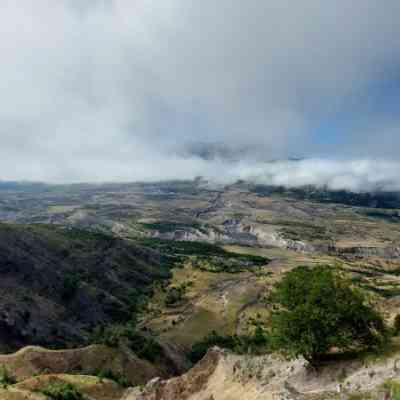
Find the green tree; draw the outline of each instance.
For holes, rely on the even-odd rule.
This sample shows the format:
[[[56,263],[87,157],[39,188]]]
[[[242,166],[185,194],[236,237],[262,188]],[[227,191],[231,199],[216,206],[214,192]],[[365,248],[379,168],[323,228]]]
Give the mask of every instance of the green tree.
[[[383,344],[387,337],[387,331],[380,315],[372,307],[368,305],[364,296],[359,290],[354,289],[349,281],[333,271],[332,267],[326,266],[310,267],[302,266],[288,272],[280,282],[276,284],[274,293],[272,297],[275,303],[275,310],[272,315],[272,335],[276,345],[281,349],[291,358],[302,356],[313,365],[317,366],[322,356],[334,349],[338,351],[353,350],[361,350]]]

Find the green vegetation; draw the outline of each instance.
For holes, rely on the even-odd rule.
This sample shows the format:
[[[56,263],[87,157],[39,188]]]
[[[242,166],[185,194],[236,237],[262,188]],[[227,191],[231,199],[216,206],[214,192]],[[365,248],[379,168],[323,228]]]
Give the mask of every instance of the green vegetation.
[[[396,223],[400,222],[400,215],[399,211],[379,210],[366,210],[364,213],[365,216],[375,219],[382,220],[388,222]]]
[[[221,248],[215,245],[203,242],[182,241],[178,241],[166,240],[154,238],[145,238],[140,241],[143,245],[154,248],[166,254],[174,254],[187,256],[194,255],[202,255],[206,256],[217,255],[223,255],[227,253]]]
[[[202,359],[209,349],[216,346],[230,350],[238,354],[260,354],[268,352],[271,350],[270,339],[266,332],[259,326],[258,326],[252,335],[240,335],[242,336],[235,335],[231,336],[229,335],[225,336],[221,335],[214,331],[202,340],[193,345],[189,354],[189,359],[194,363],[195,363]]]
[[[92,336],[92,343],[101,344],[116,348],[123,344],[126,345],[140,358],[146,359],[151,362],[156,361],[160,356],[162,352],[162,348],[151,336],[143,334],[137,331],[133,324],[124,325],[103,326],[96,329],[95,330]]]
[[[319,188],[311,185],[307,185],[302,187],[287,188],[283,186],[276,186],[260,185],[256,184],[249,188],[255,193],[262,196],[269,196],[273,195],[284,196],[295,199],[311,201],[323,203],[334,203],[360,207],[364,207],[388,209],[395,209],[400,208],[400,199],[398,193],[394,192],[374,192],[376,193],[363,192],[357,193],[345,190],[329,190],[328,188],[324,187]]]
[[[243,258],[257,262],[264,262],[268,259],[260,256],[246,255],[225,251],[222,247],[212,244],[204,242],[186,241],[179,241],[165,240],[154,238],[146,238],[139,241],[143,244],[143,245],[157,249],[167,254],[176,254],[186,256],[196,255],[197,256],[218,256],[230,258]]]
[[[80,346],[87,343],[87,337],[96,325],[113,325],[135,320],[144,309],[153,287],[157,282],[168,281],[171,276],[169,258],[131,241],[99,233],[55,225],[24,225],[0,223],[0,259],[4,260],[8,274],[7,289],[19,294],[10,309],[10,318],[21,318],[30,323],[28,328],[22,324],[16,324],[13,336],[23,339],[21,345],[40,344],[47,347],[58,348],[69,346]],[[56,304],[69,310],[64,314],[52,314],[48,312],[49,304]],[[15,350],[16,339],[10,340],[10,350]],[[0,289],[5,290],[5,282],[0,282]]]
[[[364,289],[367,290],[371,291],[385,298],[392,298],[400,295],[400,287],[384,288],[378,287],[370,284],[360,283],[359,286]]]
[[[400,276],[400,268],[392,269],[385,269],[379,268],[375,266],[367,266],[368,270],[376,272],[378,274],[384,274],[396,276]]]
[[[0,387],[5,388],[10,385],[15,384],[16,382],[15,378],[11,375],[10,374],[5,366],[1,366],[0,369]]]
[[[147,247],[153,248],[161,252],[164,256],[164,262],[173,267],[177,263],[182,263],[185,258],[195,256],[197,260],[205,260],[211,257],[219,257],[219,260],[231,260],[235,259],[244,264],[257,266],[266,265],[269,261],[267,258],[259,256],[247,254],[241,254],[227,251],[216,245],[203,242],[181,241],[163,240],[155,238],[145,238],[140,240],[141,244]]]
[[[400,314],[397,314],[395,317],[393,325],[393,329],[394,335],[399,335],[400,333]]]
[[[272,333],[275,346],[283,351],[291,358],[302,356],[315,366],[333,347],[340,351],[353,350],[362,350],[369,348],[378,347],[384,343],[387,338],[387,330],[380,315],[366,303],[366,299],[361,292],[352,288],[351,283],[336,273],[328,266],[320,266],[313,268],[303,266],[288,272],[276,286],[272,298],[277,307],[272,316]]]
[[[58,230],[58,235],[62,233],[65,238],[73,241],[78,242],[82,245],[82,243],[90,243],[103,242],[112,243],[118,240],[118,239],[109,234],[98,231],[81,229],[77,228],[67,228],[60,227]],[[49,225],[40,224],[32,227],[47,229],[50,230],[56,230],[55,226]]]
[[[383,388],[384,389],[388,392],[389,392],[391,400],[400,400],[400,383],[396,381],[392,380],[389,380],[384,383]]]
[[[258,256],[240,254],[227,251],[220,247],[206,243],[192,242],[179,242],[155,239],[142,239],[141,244],[159,251],[163,258],[163,264],[167,263],[169,267],[182,265],[185,260],[189,260],[199,268],[214,272],[238,272],[250,270],[268,263],[268,259]],[[118,325],[100,326],[95,330],[90,342],[102,344],[113,347],[118,347],[122,343],[126,344],[140,357],[153,362],[160,356],[162,350],[159,344],[149,335],[138,332],[135,327],[136,321],[139,315],[144,312],[148,300],[152,293],[151,290],[146,291],[134,289],[129,292],[126,301],[130,304],[131,320],[127,325]],[[168,287],[161,282],[161,286],[165,292],[163,300],[168,308],[179,305],[184,299],[188,283],[175,285]],[[235,348],[244,347],[249,348],[252,344],[252,339],[243,337],[239,338],[234,337]],[[215,336],[207,341],[206,346],[216,340]]]
[[[108,370],[101,370],[101,371],[97,373],[97,375],[101,380],[106,379],[107,379],[111,380],[115,382],[119,385],[125,388],[130,386],[130,383],[126,377],[120,374],[115,374],[112,370],[106,369]]]
[[[73,385],[68,383],[50,383],[43,388],[38,391],[43,394],[52,400],[84,400],[88,399]]]
[[[177,194],[173,194],[163,193],[159,194],[153,193],[155,194],[145,194],[144,196],[145,200],[152,201],[160,202],[164,201],[168,201],[177,199]]]
[[[130,320],[131,318],[131,323],[135,324],[138,318],[145,310],[148,302],[153,292],[153,287],[147,288],[142,288],[138,287],[136,288],[131,288],[128,290],[127,297],[124,299],[128,305],[129,311],[131,315]]]
[[[161,233],[168,233],[177,231],[182,230],[196,229],[201,232],[206,233],[207,231],[204,226],[200,224],[195,222],[191,223],[183,223],[163,221],[153,223],[141,223],[140,225],[145,229],[157,231]]]
[[[182,284],[178,286],[169,287],[166,292],[165,300],[165,304],[168,306],[172,306],[177,304],[181,302],[183,300],[186,290],[186,284]]]
[[[354,393],[349,395],[348,400],[366,400],[371,399],[370,395],[363,393]]]
[[[287,228],[282,228],[279,230],[282,236],[288,239],[296,241],[300,241],[327,240],[331,240],[332,237],[327,230],[327,228],[320,226],[314,226],[305,228],[300,226],[299,227]]]
[[[219,273],[223,272],[230,273],[237,273],[244,272],[249,270],[254,271],[256,267],[260,267],[266,264],[269,261],[267,261],[261,257],[259,259],[252,256],[245,256],[247,255],[241,257],[229,258],[215,256],[207,257],[193,257],[192,262],[192,266],[203,271]]]
[[[325,240],[332,240],[332,235],[329,230],[327,226],[322,225],[318,225],[306,222],[299,220],[294,220],[278,219],[280,220],[266,221],[262,222],[280,226],[279,233],[284,237],[291,240],[302,241]]]
[[[79,275],[71,273],[65,276],[64,275],[62,286],[62,293],[61,295],[64,300],[68,300],[74,295],[78,288],[80,279]]]

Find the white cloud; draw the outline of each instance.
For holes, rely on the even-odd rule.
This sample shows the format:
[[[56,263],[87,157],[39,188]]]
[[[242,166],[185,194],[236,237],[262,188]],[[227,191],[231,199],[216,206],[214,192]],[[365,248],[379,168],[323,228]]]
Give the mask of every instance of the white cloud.
[[[0,179],[28,179],[62,181],[155,179],[199,175],[211,175],[215,165],[196,158],[180,158],[181,149],[191,142],[219,142],[232,146],[253,148],[256,159],[274,159],[296,154],[314,154],[321,150],[337,159],[344,153],[349,157],[399,159],[392,143],[398,143],[400,122],[398,116],[368,113],[362,126],[348,131],[343,150],[321,145],[323,131],[317,133],[320,139],[317,147],[312,129],[317,122],[349,110],[357,111],[376,83],[400,66],[399,26],[400,4],[397,0],[381,2],[374,0],[338,1],[307,0],[300,2],[285,0],[216,1],[166,0],[157,2],[150,0],[77,1],[67,0],[3,0],[0,19]],[[344,171],[335,178],[339,182],[351,182]],[[311,178],[304,169],[297,179],[304,181]],[[316,164],[320,174],[325,176],[324,165]],[[275,179],[286,179],[279,173]],[[346,167],[355,170],[350,162]]]
[[[306,159],[298,161],[280,161],[272,163],[259,163],[251,165],[238,165],[232,170],[232,174],[230,180],[240,179],[247,180],[261,184],[291,187],[295,187],[307,185],[314,185],[318,187],[327,187],[334,190],[351,190],[359,192],[381,190],[396,191],[400,190],[400,182],[399,178],[400,162],[390,161],[373,161],[367,160],[339,161],[335,161],[323,159]]]

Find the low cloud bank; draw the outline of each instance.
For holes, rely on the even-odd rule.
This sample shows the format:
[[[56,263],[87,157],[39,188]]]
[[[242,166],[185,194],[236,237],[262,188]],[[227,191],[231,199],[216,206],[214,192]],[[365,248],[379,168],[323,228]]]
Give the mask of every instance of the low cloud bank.
[[[183,158],[178,156],[166,157],[154,155],[153,159],[145,158],[133,160],[122,159],[117,163],[111,160],[106,166],[103,161],[83,160],[68,175],[68,180],[63,174],[65,166],[54,164],[50,167],[39,170],[32,167],[32,176],[27,176],[27,180],[39,180],[47,182],[64,183],[90,182],[94,183],[146,181],[150,182],[177,179],[193,179],[200,176],[207,180],[210,185],[222,186],[232,184],[240,180],[264,185],[281,186],[292,188],[310,185],[321,188],[325,187],[331,190],[346,190],[355,192],[400,191],[400,162],[379,160],[332,160],[317,158],[313,158],[297,160],[282,160],[266,162],[246,160],[229,160],[218,158],[209,160],[198,157]],[[18,172],[15,176],[9,175],[6,180],[18,180]]]
[[[240,179],[260,184],[290,187],[297,187],[307,185],[311,185],[319,187],[326,187],[332,190],[347,190],[357,192],[382,191],[400,191],[400,163],[393,161],[361,160],[348,160],[344,161],[317,159],[305,159],[296,161],[279,161],[266,163],[248,164],[238,163],[231,168],[226,176],[218,181],[225,179],[232,181]]]

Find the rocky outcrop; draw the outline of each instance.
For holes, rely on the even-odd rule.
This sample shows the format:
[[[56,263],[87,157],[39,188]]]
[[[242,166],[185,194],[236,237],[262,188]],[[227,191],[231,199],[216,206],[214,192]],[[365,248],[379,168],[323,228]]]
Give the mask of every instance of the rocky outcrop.
[[[155,379],[150,381],[143,389],[139,388],[128,390],[122,400],[156,400],[160,399],[169,400],[175,399],[185,400],[194,398],[197,394],[205,391],[210,380],[218,367],[222,352],[216,349],[212,351],[184,375],[168,380]]]
[[[151,237],[160,239],[164,240],[187,241],[196,241],[212,243],[231,243],[232,239],[226,234],[219,232],[214,229],[203,230],[201,231],[194,228],[185,230],[181,229],[169,232],[164,232],[154,231],[150,233]]]
[[[400,382],[400,354],[394,354],[386,358],[364,361],[360,360],[338,361],[324,365],[317,371],[309,367],[305,360],[286,361],[275,355],[252,356],[248,355],[236,355],[217,348],[211,349],[201,361],[183,375],[167,379],[152,376],[145,386],[138,386],[126,389],[111,380],[100,377],[85,375],[88,371],[83,364],[81,372],[70,368],[77,368],[82,359],[82,355],[90,349],[81,349],[81,353],[49,352],[45,357],[42,349],[28,348],[15,355],[26,368],[19,383],[11,385],[5,390],[0,389],[0,399],[9,400],[45,400],[38,392],[49,384],[66,383],[73,384],[81,393],[93,400],[278,400],[317,400],[363,398],[374,400],[390,398],[390,382]],[[39,357],[43,363],[46,357],[53,358],[52,370],[43,372],[36,377],[37,366],[35,363]],[[143,366],[119,360],[120,365],[124,366],[126,372],[132,375],[140,373]],[[112,357],[108,361],[103,354],[110,354],[103,349],[97,348],[98,361],[110,365],[114,362]],[[93,353],[87,360],[93,361]],[[63,373],[66,369],[71,369],[68,374]]]
[[[349,259],[374,257],[378,257],[388,259],[400,259],[400,247],[370,247],[364,246],[338,247],[331,243],[323,243],[313,244],[298,240],[294,240],[283,237],[274,227],[263,224],[248,224],[244,223],[239,219],[232,218],[224,221],[219,230],[212,228],[202,231],[196,229],[184,230],[180,230],[164,233],[153,231],[150,235],[157,238],[170,240],[183,241],[201,241],[210,243],[237,244],[248,246],[271,247],[277,247],[303,253],[324,253]]]
[[[313,252],[316,250],[314,246],[304,242],[283,238],[279,233],[272,229],[266,229],[262,226],[255,225],[253,226],[249,226],[249,232],[256,237],[259,245],[263,247],[278,247],[300,252]]]
[[[164,232],[154,231],[149,234],[152,237],[166,240],[187,241],[199,241],[211,243],[234,244],[238,244],[248,246],[271,247],[278,247],[300,252],[313,252],[317,250],[314,246],[304,242],[283,238],[276,230],[266,229],[264,225],[252,224],[248,224],[241,222],[241,220],[232,218],[225,220],[218,230],[214,228],[210,228],[206,230],[191,229],[183,230],[184,229],[168,232]]]
[[[358,258],[379,257],[387,259],[396,259],[400,258],[400,247],[363,247],[357,246],[359,247],[332,248],[330,253],[348,258]]]
[[[151,381],[143,388],[128,389],[122,400],[252,400],[331,399],[338,395],[348,399],[351,394],[359,394],[368,393],[368,398],[375,399],[381,398],[384,382],[400,380],[400,370],[397,366],[400,356],[396,355],[372,364],[360,360],[348,361],[342,361],[326,365],[317,371],[310,368],[304,360],[286,361],[272,355],[258,356],[239,356],[214,348],[193,368],[182,376],[168,380],[155,379]]]

